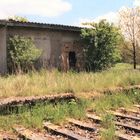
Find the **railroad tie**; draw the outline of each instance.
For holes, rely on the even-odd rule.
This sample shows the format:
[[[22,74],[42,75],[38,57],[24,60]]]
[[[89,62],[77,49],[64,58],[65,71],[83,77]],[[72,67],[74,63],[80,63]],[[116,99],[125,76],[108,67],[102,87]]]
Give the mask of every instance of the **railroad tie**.
[[[39,134],[38,134],[32,131],[21,126],[15,126],[17,127],[13,127],[13,130],[17,133],[19,137],[22,137],[29,140],[56,140],[54,139],[50,136],[48,135],[49,136],[44,135],[46,136]]]
[[[125,128],[129,128],[127,129],[134,130],[136,132],[140,133],[140,127],[135,126],[131,126],[127,124],[122,123],[115,121],[115,123],[114,121],[115,125],[124,127]],[[119,133],[121,132],[117,132],[116,135],[119,139],[123,140],[139,140],[139,138],[137,137],[131,137],[131,139],[129,139],[130,137],[131,136],[124,134]],[[87,118],[97,121],[100,123],[102,121],[101,117],[97,116],[93,114],[86,114]]]
[[[45,122],[44,124],[44,128],[57,134],[62,135],[65,137],[66,137],[73,140],[88,140],[90,139],[86,139],[86,138],[74,133],[74,132],[67,129],[60,127],[62,126],[55,125],[49,122]]]
[[[135,117],[130,115],[120,113],[112,111],[111,112],[112,114],[118,117],[132,119],[138,121],[140,121],[140,118],[139,117]]]
[[[70,123],[83,129],[91,131],[98,131],[98,129],[93,126],[89,123],[86,123],[78,120],[72,119],[67,119],[69,123]]]

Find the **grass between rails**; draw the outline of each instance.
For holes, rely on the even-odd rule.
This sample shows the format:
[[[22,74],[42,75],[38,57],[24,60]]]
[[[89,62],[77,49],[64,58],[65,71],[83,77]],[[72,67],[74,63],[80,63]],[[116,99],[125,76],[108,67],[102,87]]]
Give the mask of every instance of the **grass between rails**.
[[[102,129],[100,133],[101,137],[101,140],[117,140],[117,136],[116,138],[115,133],[116,128],[113,119],[114,121],[114,116],[111,114],[104,114],[102,117],[102,125],[103,131]]]
[[[0,98],[2,98],[14,96],[14,97],[19,96],[34,96],[50,94],[62,93],[69,92],[73,92],[80,95],[81,92],[89,92],[95,90],[103,90],[101,89],[112,87],[110,88],[121,86],[121,87],[131,85],[140,84],[140,71],[138,70],[133,70],[133,69],[132,65],[126,64],[117,64],[116,66],[106,71],[94,73],[90,72],[90,73],[83,72],[77,73],[72,72],[64,73],[59,72],[55,70],[51,71],[41,70],[43,71],[37,72],[32,72],[27,74],[19,75],[10,75],[6,77],[0,77]]]
[[[131,90],[126,92],[120,93],[118,93],[109,95],[105,95],[100,98],[100,97],[94,101],[94,103],[92,105],[93,110],[97,113],[102,115],[103,114],[112,109],[114,109],[112,110],[122,107],[126,107],[124,108],[130,107],[134,104],[140,104],[140,90]]]
[[[61,124],[65,123],[67,118],[83,119],[85,119],[87,109],[91,109],[91,108],[102,116],[104,121],[103,122],[103,127],[109,131],[105,131],[101,134],[105,137],[109,137],[114,134],[114,126],[112,122],[110,118],[111,118],[106,111],[108,111],[112,109],[116,109],[120,107],[130,107],[134,104],[140,104],[140,90],[132,90],[132,91],[125,93],[121,93],[109,95],[107,95],[95,100],[96,101],[85,99],[81,99],[77,101],[73,100],[69,102],[63,102],[55,104],[49,103],[43,104],[39,104],[29,109],[27,107],[19,109],[19,110],[18,114],[13,112],[10,113],[12,114],[6,115],[0,115],[0,130],[8,130],[14,126],[16,124],[22,125],[26,127],[33,128],[38,128],[42,131],[43,121],[50,121],[53,123],[57,124]],[[113,126],[109,128],[109,126]]]
[[[99,115],[101,116],[102,120],[102,126],[103,130],[100,132],[101,138],[101,140],[118,140],[118,139],[115,134],[116,127],[115,126],[114,122],[115,116],[114,116],[108,112],[108,111],[117,109],[121,107],[130,108],[134,107],[133,106],[133,104],[140,104],[140,90],[130,90],[130,91],[123,93],[114,94],[110,95],[106,95],[96,100],[92,105],[93,110]]]
[[[96,112],[100,117],[101,115],[102,121],[102,127],[104,129],[100,132],[101,138],[101,140],[117,140],[116,135],[115,137],[115,133],[116,127],[115,129],[114,118],[116,117],[109,113],[110,110],[114,110],[119,108],[121,107],[128,108],[132,108],[133,106],[133,104],[140,104],[140,90],[130,90],[130,91],[119,93],[107,94],[98,98],[92,103],[92,107],[91,107],[95,113]]]
[[[121,87],[131,85],[140,84],[140,70],[133,70],[131,65],[125,64],[117,64],[116,66],[106,71],[94,73],[85,73],[87,72],[75,73],[71,72],[65,73],[61,73],[57,71],[51,71],[51,72],[43,70],[39,72],[33,72],[28,74],[20,75],[13,75],[5,77],[0,77],[0,98],[15,96],[29,96],[33,95],[35,96],[40,95],[44,95],[52,93],[73,92],[77,95],[82,92],[85,94],[81,94],[83,98],[87,95],[83,92],[89,92],[93,90],[101,90],[105,88],[110,88],[121,86]],[[115,130],[113,122],[112,116],[106,112],[112,109],[116,109],[120,107],[130,107],[134,104],[140,104],[140,90],[131,90],[130,92],[114,94],[110,95],[104,95],[100,97],[93,101],[86,99],[82,99],[78,102],[73,100],[70,102],[63,102],[56,104],[46,103],[48,104],[39,104],[30,109],[27,107],[19,109],[18,115],[14,112],[9,115],[0,115],[0,130],[9,130],[16,124],[20,124],[30,128],[39,128],[41,131],[42,127],[43,121],[47,120],[57,124],[65,123],[66,118],[71,117],[77,119],[85,119],[86,110],[91,108],[98,114],[102,116],[103,120],[102,125],[105,131],[101,132],[101,136],[103,140],[108,140],[115,139]]]
[[[66,118],[70,118],[69,117],[77,119],[83,119],[85,118],[86,110],[91,104],[91,101],[83,99],[78,100],[80,101],[71,100],[70,102],[63,102],[55,104],[50,103],[42,104],[35,105],[34,107],[30,109],[28,106],[21,108],[21,111],[19,108],[18,114],[13,112],[16,112],[14,111],[10,113],[12,114],[8,115],[1,115],[0,118],[0,129],[6,130],[10,130],[15,124],[23,125],[23,126],[31,128],[35,128],[42,129],[43,125],[43,121],[50,121],[56,124],[64,124],[62,123],[66,122]]]

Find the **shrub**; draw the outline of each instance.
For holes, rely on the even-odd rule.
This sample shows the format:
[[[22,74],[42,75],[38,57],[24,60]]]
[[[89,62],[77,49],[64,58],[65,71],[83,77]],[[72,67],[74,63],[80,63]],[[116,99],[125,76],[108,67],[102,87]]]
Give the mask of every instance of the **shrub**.
[[[117,47],[119,44],[121,40],[121,35],[119,29],[112,24],[109,23],[104,20],[103,20],[98,23],[91,23],[89,24],[93,27],[88,29],[83,29],[82,32],[81,37],[82,35],[83,42],[85,42],[86,47],[85,51],[86,55],[86,67],[88,70],[95,71],[107,69],[109,67],[110,67],[121,59],[119,51]]]
[[[23,37],[16,35],[17,36],[10,37],[8,41],[8,53],[7,51],[8,59],[8,68],[9,72],[20,72],[21,70],[24,71],[28,71],[28,70],[33,68],[33,65],[35,61],[39,58],[41,54],[41,50],[37,49],[34,44],[32,39],[31,38]]]

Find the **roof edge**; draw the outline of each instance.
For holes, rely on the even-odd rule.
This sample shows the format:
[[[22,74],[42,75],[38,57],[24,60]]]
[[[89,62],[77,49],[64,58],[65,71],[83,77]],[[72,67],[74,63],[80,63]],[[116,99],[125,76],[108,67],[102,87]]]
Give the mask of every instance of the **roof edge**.
[[[0,20],[0,25],[4,25],[10,27],[22,27],[37,28],[42,28],[46,29],[44,28],[48,29],[57,30],[72,31],[79,32],[82,30],[80,29],[84,29],[82,27],[74,26],[67,25],[55,24],[40,23],[36,22],[23,22],[12,20]]]

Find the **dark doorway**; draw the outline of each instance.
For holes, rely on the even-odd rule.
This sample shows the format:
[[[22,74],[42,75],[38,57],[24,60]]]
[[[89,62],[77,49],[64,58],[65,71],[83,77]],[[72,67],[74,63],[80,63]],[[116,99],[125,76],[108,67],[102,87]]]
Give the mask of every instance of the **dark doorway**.
[[[71,69],[75,70],[76,66],[76,61],[77,61],[76,57],[76,53],[74,52],[69,52],[69,65],[70,69]]]

